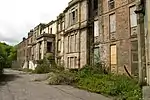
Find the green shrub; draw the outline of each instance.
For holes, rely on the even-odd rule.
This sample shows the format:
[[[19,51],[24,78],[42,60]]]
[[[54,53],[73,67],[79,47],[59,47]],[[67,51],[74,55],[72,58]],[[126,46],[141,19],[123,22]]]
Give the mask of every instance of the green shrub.
[[[51,85],[58,85],[63,84],[72,85],[82,89],[84,89],[89,91],[98,93],[107,95],[108,96],[112,96],[117,98],[117,100],[139,100],[141,97],[141,89],[136,80],[134,80],[130,78],[125,75],[117,75],[109,73],[108,74],[108,70],[104,68],[104,67],[102,64],[98,63],[98,64],[91,66],[85,65],[82,69],[78,70],[70,70],[66,71],[60,67],[60,70],[58,66],[53,67],[51,68],[56,71],[52,71],[54,73],[50,73],[49,76],[48,83]]]
[[[136,80],[131,79],[125,75],[116,75],[107,73],[106,75],[101,69],[101,71],[97,69],[98,70],[94,70],[97,68],[92,68],[88,66],[78,72],[78,80],[80,81],[77,81],[76,86],[83,89],[93,92],[100,93],[112,96],[116,96],[115,97],[127,100],[139,100],[139,99],[141,96],[141,89]]]
[[[54,57],[50,57],[52,56],[48,54],[43,58],[45,59],[39,60],[37,62],[37,66],[34,71],[34,73],[41,74],[52,72],[57,72],[65,70],[63,69],[65,68],[61,65],[58,66],[55,62],[53,58]]]
[[[3,69],[5,64],[4,61],[3,57],[1,55],[0,57],[0,76],[3,72]]]
[[[37,65],[37,66],[33,72],[37,74],[42,74],[51,72],[50,71],[50,65],[46,64],[42,63],[44,64],[41,64]]]
[[[63,84],[70,85],[74,83],[75,83],[76,79],[76,78],[75,74],[68,71],[62,71],[58,73],[52,73],[48,76],[50,76],[48,80],[49,84],[52,85],[58,85]]]

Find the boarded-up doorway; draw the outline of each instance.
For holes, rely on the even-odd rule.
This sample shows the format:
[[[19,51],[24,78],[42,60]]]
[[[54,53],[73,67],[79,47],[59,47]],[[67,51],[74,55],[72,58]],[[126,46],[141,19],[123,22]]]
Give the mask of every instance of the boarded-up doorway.
[[[110,59],[111,69],[112,74],[113,73],[117,73],[117,49],[116,45],[111,45],[110,48],[111,53],[110,51],[110,53],[111,57],[110,55],[111,61]]]

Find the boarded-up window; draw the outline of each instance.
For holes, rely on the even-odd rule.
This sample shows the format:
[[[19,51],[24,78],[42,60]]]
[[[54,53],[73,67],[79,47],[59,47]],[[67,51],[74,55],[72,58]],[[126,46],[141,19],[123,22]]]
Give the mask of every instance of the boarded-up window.
[[[136,27],[137,25],[137,16],[135,12],[136,8],[136,6],[132,6],[131,8],[130,6],[130,26],[132,27]]]
[[[138,62],[138,41],[136,40],[137,41],[132,41],[131,44],[132,48],[131,46],[132,59],[133,64],[134,62]]]
[[[100,56],[99,47],[95,48],[94,49],[94,63],[96,63],[100,62]]]
[[[115,14],[111,14],[109,17],[110,23],[109,27],[110,25],[110,31],[111,33],[116,31],[116,15]]]
[[[99,28],[98,21],[94,21],[94,37],[100,36],[99,35]]]
[[[70,13],[69,15],[70,19],[69,17],[70,21],[70,25],[71,25],[75,24],[78,20],[78,10],[74,8],[73,8]]]
[[[136,39],[135,41],[131,41],[131,74],[137,76],[138,74],[138,42]]]
[[[116,45],[111,45],[111,62],[112,66],[113,64],[117,64],[117,52]]]
[[[61,50],[61,40],[58,40],[58,44],[57,46],[59,53]]]

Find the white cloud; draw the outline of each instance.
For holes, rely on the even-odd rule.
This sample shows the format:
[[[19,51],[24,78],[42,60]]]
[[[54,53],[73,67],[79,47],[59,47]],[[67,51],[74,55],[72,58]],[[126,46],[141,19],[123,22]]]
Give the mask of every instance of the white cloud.
[[[47,23],[51,21],[51,20],[55,20],[58,15],[66,8],[68,3],[71,0],[0,0],[0,41],[4,41],[11,44],[15,44],[21,41],[24,36],[27,36],[28,31],[33,28],[40,23]]]

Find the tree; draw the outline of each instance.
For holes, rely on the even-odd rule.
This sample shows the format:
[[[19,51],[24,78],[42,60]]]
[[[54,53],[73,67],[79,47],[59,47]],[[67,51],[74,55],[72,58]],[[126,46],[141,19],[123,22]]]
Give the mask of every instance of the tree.
[[[10,68],[12,64],[12,62],[16,60],[17,58],[17,52],[16,47],[8,45],[9,44],[4,43],[0,43],[0,58],[1,62],[0,60],[1,68],[1,69],[4,68]]]

